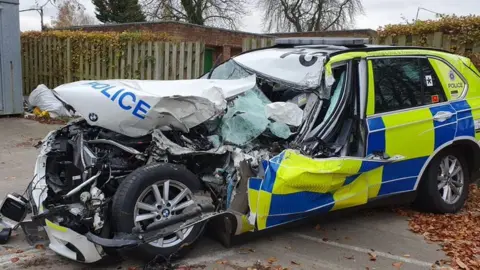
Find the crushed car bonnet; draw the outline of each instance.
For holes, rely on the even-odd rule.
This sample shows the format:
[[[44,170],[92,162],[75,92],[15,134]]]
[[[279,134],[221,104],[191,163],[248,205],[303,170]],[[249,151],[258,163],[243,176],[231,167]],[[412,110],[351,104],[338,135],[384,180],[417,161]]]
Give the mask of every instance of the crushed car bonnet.
[[[242,79],[234,80],[208,80],[204,79],[171,81],[119,80],[81,81],[61,85],[54,89],[55,93],[65,102],[74,108],[79,114],[85,118],[90,125],[103,127],[131,137],[138,137],[146,134],[154,128],[167,128],[180,130],[187,133],[191,128],[223,113],[227,105],[227,99],[251,89],[255,87],[256,77],[253,75]]]

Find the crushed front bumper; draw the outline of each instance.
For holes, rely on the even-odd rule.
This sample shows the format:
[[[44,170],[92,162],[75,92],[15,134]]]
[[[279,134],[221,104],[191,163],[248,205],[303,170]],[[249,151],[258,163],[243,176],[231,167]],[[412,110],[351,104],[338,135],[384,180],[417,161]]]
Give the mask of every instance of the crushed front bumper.
[[[48,238],[48,247],[55,252],[60,255],[79,262],[92,263],[100,260],[105,254],[101,246],[95,244],[89,241],[86,236],[80,234],[68,228],[58,225],[51,217],[35,218],[32,220],[23,220],[25,217],[20,220],[12,220],[8,223],[15,229],[21,226],[30,244],[34,245],[36,240],[42,239],[38,237],[41,231],[45,232]],[[29,208],[34,218],[46,212],[42,205],[47,196],[46,171],[47,154],[51,151],[51,145],[55,138],[56,131],[52,131],[43,139],[39,154],[36,161],[34,172],[34,177],[27,190]]]

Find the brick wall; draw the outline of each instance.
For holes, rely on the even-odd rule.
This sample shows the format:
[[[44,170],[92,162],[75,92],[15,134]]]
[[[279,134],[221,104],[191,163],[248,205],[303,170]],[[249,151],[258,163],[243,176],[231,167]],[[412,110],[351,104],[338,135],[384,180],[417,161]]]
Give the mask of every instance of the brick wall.
[[[237,47],[241,48],[243,39],[255,37],[262,38],[271,37],[267,35],[257,34],[211,27],[202,26],[180,22],[166,21],[161,22],[129,23],[124,24],[98,25],[76,27],[68,28],[71,30],[96,31],[138,31],[147,30],[152,31],[165,32],[173,37],[183,41],[204,41],[207,47],[222,47],[227,45],[233,47]]]
[[[204,42],[206,47],[214,50],[214,61],[222,52],[224,61],[232,56],[241,53],[243,39],[248,38],[263,38],[286,37],[304,37],[321,36],[338,37],[342,36],[359,37],[371,37],[376,36],[376,31],[370,29],[331,31],[317,32],[285,33],[259,34],[218,28],[173,21],[162,21],[160,22],[148,22],[136,23],[114,24],[108,24],[85,26],[81,26],[68,28],[68,30],[97,31],[116,31],[120,32],[127,31],[143,31],[166,32],[172,37],[181,41],[200,41]]]
[[[241,51],[243,38],[261,38],[284,37],[302,37],[323,36],[338,37],[342,36],[367,37],[372,37],[376,35],[376,31],[369,29],[330,31],[318,32],[284,33],[258,34],[212,27],[202,26],[192,24],[173,21],[163,21],[161,22],[127,23],[123,24],[109,24],[87,26],[83,26],[68,28],[71,30],[96,31],[140,31],[144,30],[152,31],[165,32],[173,37],[183,41],[201,41],[205,43],[206,47],[214,48],[219,52],[223,52],[223,46],[229,46],[233,54]]]

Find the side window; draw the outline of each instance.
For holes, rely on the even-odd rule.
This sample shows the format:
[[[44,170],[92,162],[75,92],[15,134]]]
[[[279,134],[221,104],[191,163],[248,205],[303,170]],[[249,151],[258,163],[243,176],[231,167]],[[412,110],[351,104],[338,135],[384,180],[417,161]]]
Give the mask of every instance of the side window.
[[[450,100],[454,100],[459,98],[463,93],[465,89],[465,83],[462,78],[458,74],[458,73],[443,61],[437,59],[431,58],[429,61],[438,76],[441,83],[446,91],[445,92],[447,96]]]
[[[446,99],[441,85],[427,58],[382,58],[372,60],[375,95],[375,113],[379,113],[411,108],[433,103],[444,102]]]
[[[441,83],[436,73],[432,67],[428,59],[424,58],[419,59],[423,72],[423,76],[424,80],[423,89],[424,103],[425,105],[437,103],[441,102],[445,102],[446,100],[445,92]]]

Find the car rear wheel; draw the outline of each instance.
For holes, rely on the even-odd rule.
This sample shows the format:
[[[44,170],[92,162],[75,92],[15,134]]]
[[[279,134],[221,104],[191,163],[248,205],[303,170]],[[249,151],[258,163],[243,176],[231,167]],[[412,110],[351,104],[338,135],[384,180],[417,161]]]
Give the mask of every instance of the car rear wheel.
[[[112,208],[113,224],[117,232],[131,233],[133,227],[140,227],[144,229],[154,222],[165,220],[181,214],[195,205],[193,193],[199,190],[201,186],[197,177],[184,167],[171,164],[160,163],[145,166],[138,169],[128,176],[120,185],[114,197]],[[203,224],[199,223],[139,247],[132,253],[134,257],[145,260],[159,259],[178,258],[184,256],[203,231]]]
[[[429,165],[419,188],[419,193],[417,199],[417,205],[424,210],[436,213],[457,213],[464,205],[468,195],[469,173],[468,165],[463,155],[459,151],[447,150],[440,153],[432,159]]]

